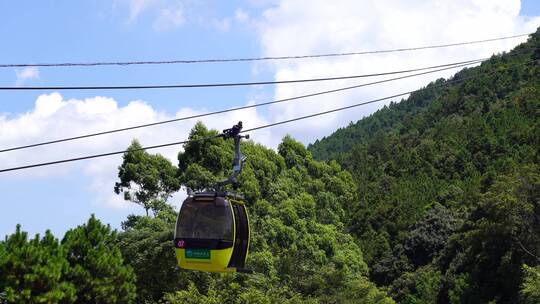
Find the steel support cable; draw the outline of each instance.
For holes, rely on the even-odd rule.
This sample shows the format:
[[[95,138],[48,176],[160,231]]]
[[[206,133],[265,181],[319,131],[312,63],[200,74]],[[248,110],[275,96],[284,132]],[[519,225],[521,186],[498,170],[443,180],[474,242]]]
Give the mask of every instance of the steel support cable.
[[[51,165],[83,160],[103,157],[121,154],[131,151],[139,151],[152,149],[165,147],[172,146],[194,142],[204,141],[220,137],[220,134],[215,136],[202,138],[193,140],[189,140],[176,142],[145,147],[135,149],[131,149],[119,151],[105,153],[86,156],[74,158],[66,159],[35,164],[0,170],[0,173],[3,172],[18,170]]]
[[[411,91],[397,94],[364,102],[320,112],[298,117],[291,119],[256,127],[250,129],[242,130],[241,133],[253,131],[257,130],[276,126],[310,118],[314,117],[328,114],[362,106],[394,98],[401,97],[414,93],[430,89],[448,86],[450,84],[457,83],[476,78],[479,76],[493,75],[503,70],[507,70],[509,67],[503,67],[505,68],[495,71],[489,72],[484,74],[480,73],[467,77],[457,79],[449,80],[442,84],[438,85],[434,85]],[[534,60],[510,66],[512,67],[534,63],[538,63],[538,59]]]
[[[417,92],[448,86],[448,85],[461,82],[481,76],[483,76],[495,74],[507,69],[508,67],[487,73],[480,73],[467,77],[457,79],[449,80],[444,83],[437,85],[433,85],[419,89],[393,95],[351,105],[315,113],[278,122],[268,124],[244,130],[241,133],[249,132],[272,127],[297,121],[332,113],[345,110],[394,98],[401,97]],[[176,142],[133,149],[86,156],[47,162],[9,168],[1,169],[0,173],[25,169],[45,166],[57,164],[77,161],[114,155],[121,154],[131,151],[147,150],[195,142],[203,141],[219,137],[220,135],[193,140],[188,140]],[[538,63],[538,60],[533,60],[518,65],[523,65],[529,63]]]
[[[211,83],[201,84],[183,84],[161,85],[137,85],[115,86],[27,86],[23,87],[11,86],[0,86],[0,90],[7,91],[47,90],[126,90],[149,89],[175,89],[225,87],[252,86],[259,85],[270,85],[281,84],[302,83],[328,81],[362,78],[408,73],[431,69],[469,63],[472,63],[488,59],[488,58],[464,61],[432,66],[405,70],[376,73],[356,75],[302,79],[291,80],[273,81],[247,82]]]
[[[8,148],[0,149],[0,153],[47,145],[103,135],[158,125],[198,118],[231,112],[241,110],[275,104],[312,97],[349,90],[398,80],[424,75],[451,69],[463,67],[482,62],[481,60],[478,60],[467,63],[419,73],[392,78],[382,80],[329,90],[323,91],[297,96],[266,102],[221,110],[200,114],[188,116],[162,121],[134,126],[87,134],[77,136],[54,140]]]
[[[303,95],[255,104],[210,112],[206,113],[183,117],[157,122],[122,128],[88,134],[61,139],[42,142],[38,143],[3,149],[0,149],[0,153],[5,152],[52,144],[80,139],[136,129],[175,122],[203,117],[252,108],[305,98],[323,95],[341,91],[373,85],[423,75],[465,66],[482,62],[488,60],[489,58],[466,61],[468,63],[457,63],[457,65],[447,64],[436,66],[435,67],[445,66],[446,68],[420,73],[393,78],[367,83],[330,90]],[[535,50],[539,48],[531,48],[522,50],[506,55],[507,57],[516,56],[531,50]],[[419,70],[431,69],[434,67],[427,67],[416,69]]]
[[[446,86],[450,84],[462,82],[471,79],[475,78],[480,75],[474,75],[474,76],[451,80],[439,85],[434,85],[411,91],[397,94],[364,102],[351,105],[311,114],[290,119],[244,130],[240,133],[255,131],[261,129],[272,127],[297,121],[319,116],[341,111],[350,109],[386,100],[405,96],[413,93],[418,92],[429,89],[437,88]],[[500,70],[489,73],[483,74],[484,76],[494,74],[501,71]],[[537,62],[539,60],[534,60],[528,63]]]
[[[467,61],[457,62],[440,65],[435,66],[388,72],[367,74],[317,78],[274,81],[244,82],[214,83],[207,83],[158,85],[128,85],[106,86],[27,86],[23,87],[11,86],[0,86],[0,91],[16,91],[39,90],[127,90],[150,89],[177,89],[200,88],[231,87],[265,85],[287,84],[294,83],[302,83],[328,81],[362,78],[397,74],[414,72],[429,69],[467,63],[489,59],[488,57],[483,59],[476,59]],[[518,51],[517,53],[523,53],[536,48],[526,48]],[[513,54],[505,56],[515,56]]]
[[[353,52],[330,53],[322,54],[287,56],[272,56],[262,57],[240,58],[205,59],[185,60],[144,61],[127,61],[105,62],[71,62],[57,63],[15,64],[0,64],[0,68],[44,67],[69,67],[112,66],[147,65],[174,64],[216,63],[237,62],[266,61],[271,60],[305,59],[314,58],[336,57],[359,55],[414,51],[429,49],[444,48],[457,46],[491,42],[495,41],[511,39],[530,35],[534,33],[521,34],[487,39],[445,44],[421,46],[417,47],[401,48],[382,50],[373,50]]]

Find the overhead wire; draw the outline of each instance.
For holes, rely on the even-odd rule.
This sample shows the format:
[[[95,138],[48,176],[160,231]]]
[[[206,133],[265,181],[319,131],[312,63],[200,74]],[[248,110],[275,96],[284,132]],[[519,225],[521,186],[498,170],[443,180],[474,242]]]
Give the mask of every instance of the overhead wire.
[[[2,149],[0,149],[0,153],[47,145],[75,140],[120,132],[153,126],[209,116],[246,109],[253,108],[296,100],[349,90],[398,80],[429,74],[451,69],[458,68],[480,63],[486,59],[481,59],[474,61],[468,61],[467,63],[450,66],[446,65],[441,65],[446,67],[439,69],[387,79],[350,86],[329,90],[321,91],[313,93],[286,98],[260,103],[237,107],[194,115],[181,117],[157,122],[144,124],[122,128],[92,133],[76,136],[37,143]]]
[[[73,158],[54,161],[30,165],[23,166],[12,168],[0,170],[0,173],[3,172],[32,168],[51,165],[83,160],[115,155],[125,153],[129,151],[137,151],[146,150],[165,147],[172,146],[189,143],[190,142],[194,142],[203,141],[218,137],[220,136],[213,136],[211,137],[207,137],[198,139],[182,141],[175,142],[134,149],[131,149],[119,151],[105,153],[86,156]]]
[[[141,65],[183,64],[212,63],[243,62],[298,59],[321,58],[360,55],[388,53],[414,51],[420,50],[442,48],[491,42],[516,38],[530,35],[534,33],[526,33],[522,34],[485,39],[445,44],[429,45],[414,47],[400,48],[381,50],[374,50],[350,52],[343,52],[305,55],[283,56],[250,57],[242,58],[229,58],[207,59],[179,60],[145,61],[122,61],[100,62],[74,62],[52,63],[26,63],[0,64],[0,68],[44,67],[79,67],[102,66],[118,66]]]
[[[462,82],[469,79],[473,79],[479,76],[491,75],[500,72],[501,69],[487,73],[479,73],[466,77],[449,80],[441,84],[433,85],[410,91],[367,101],[333,109],[314,113],[294,118],[243,130],[241,133],[249,132],[272,127],[293,122],[349,109],[386,100],[405,96],[417,92],[447,86],[450,84]],[[136,149],[129,149],[125,150],[79,157],[47,162],[1,169],[0,173],[25,169],[45,166],[57,164],[77,161],[114,155],[121,154],[131,151],[147,150],[164,147],[190,143],[207,140],[219,137],[219,135],[199,139],[182,141],[158,145],[143,147]],[[527,63],[538,62],[538,60],[534,60]]]
[[[290,80],[272,81],[246,82],[211,83],[199,84],[183,84],[161,85],[142,85],[98,86],[25,86],[21,87],[17,86],[0,86],[0,90],[13,90],[17,91],[36,90],[124,90],[147,89],[161,89],[198,88],[221,87],[231,87],[244,86],[265,85],[286,84],[297,83],[316,82],[364,78],[382,76],[407,73],[447,66],[476,62],[480,60],[486,60],[485,59],[478,59],[439,65],[427,67],[403,70],[378,73],[376,73],[331,77],[315,78]]]
[[[418,71],[431,69],[439,67],[445,67],[440,69],[392,78],[335,89],[323,91],[271,101],[221,110],[188,116],[173,119],[127,127],[92,133],[82,135],[30,144],[8,148],[0,149],[0,153],[53,144],[102,135],[131,130],[141,128],[164,124],[203,117],[252,108],[295,100],[338,92],[377,84],[399,80],[437,72],[466,66],[482,62],[488,60],[488,58],[458,62],[414,69],[414,71]],[[518,51],[505,55],[506,57],[515,56],[531,50],[537,50],[537,48],[531,48]]]
[[[243,133],[257,130],[276,126],[293,122],[310,118],[328,114],[362,106],[386,100],[405,96],[417,92],[429,89],[437,88],[446,86],[450,84],[462,82],[466,80],[478,77],[480,75],[473,75],[475,76],[461,78],[457,79],[449,80],[442,84],[429,86],[419,89],[407,92],[397,94],[364,102],[354,104],[347,106],[336,108],[330,110],[318,112],[290,119],[268,124],[261,126],[248,129],[240,131]],[[485,75],[495,74],[501,70],[490,73],[482,74]],[[538,62],[538,60],[534,60],[531,62]]]

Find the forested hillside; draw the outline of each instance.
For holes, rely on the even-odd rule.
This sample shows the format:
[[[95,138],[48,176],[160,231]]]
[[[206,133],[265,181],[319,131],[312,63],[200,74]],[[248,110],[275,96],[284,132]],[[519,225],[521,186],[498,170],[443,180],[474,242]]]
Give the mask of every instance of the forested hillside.
[[[115,231],[93,216],[85,223],[68,231],[60,241],[49,232],[29,238],[20,226],[0,243],[0,303],[290,303],[540,303],[540,168],[538,152],[540,145],[540,69],[537,61],[540,57],[540,35],[538,31],[529,41],[508,54],[497,56],[475,68],[463,70],[450,80],[437,80],[424,89],[307,147],[287,135],[275,151],[250,141],[242,142],[242,153],[248,157],[239,179],[239,191],[246,195],[252,229],[252,240],[247,265],[255,274],[214,274],[178,269],[173,244],[176,213],[171,205],[180,206],[180,201],[170,201],[171,195],[184,187],[201,190],[228,176],[233,162],[233,143],[220,137],[201,123],[195,124],[175,164],[160,155],[146,152],[135,139],[129,148],[118,171],[118,181],[109,187],[128,202],[140,204],[146,215],[129,215],[123,223],[121,231]]]
[[[507,54],[497,56],[477,67],[461,71],[448,81],[438,80],[399,103],[395,103],[308,146],[316,160],[336,160],[352,174],[356,185],[358,200],[347,207],[347,226],[357,239],[370,270],[370,278],[380,286],[387,286],[394,299],[401,303],[486,303],[490,301],[497,303],[540,303],[538,288],[534,297],[525,290],[532,281],[539,287],[540,239],[540,168],[538,151],[540,147],[540,69],[537,61],[540,57],[540,36],[538,31],[524,44]]]
[[[290,137],[285,137],[276,152],[252,142],[243,143],[242,152],[249,157],[240,176],[240,189],[247,198],[252,228],[252,240],[247,267],[255,271],[254,275],[234,274],[212,274],[178,269],[174,254],[173,235],[177,213],[164,200],[183,185],[198,190],[210,186],[227,175],[231,167],[233,152],[232,142],[219,138],[188,143],[180,154],[178,167],[158,154],[150,154],[139,149],[141,145],[135,141],[125,155],[114,190],[128,200],[141,205],[148,213],[144,216],[131,215],[122,223],[123,231],[117,234],[94,218],[87,223],[71,231],[59,242],[48,232],[44,238],[37,236],[32,240],[19,230],[0,245],[0,297],[16,303],[108,303],[394,303],[385,291],[378,289],[367,277],[369,272],[359,245],[347,231],[344,203],[357,201],[353,178],[335,162],[314,161],[304,146]],[[209,130],[199,122],[191,131],[190,139],[203,138],[218,134],[216,130]]]

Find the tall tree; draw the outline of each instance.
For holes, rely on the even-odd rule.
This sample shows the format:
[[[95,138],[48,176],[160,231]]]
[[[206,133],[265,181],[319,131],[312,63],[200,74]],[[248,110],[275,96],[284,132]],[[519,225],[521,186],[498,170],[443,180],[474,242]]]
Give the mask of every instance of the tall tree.
[[[34,239],[28,240],[26,232],[21,231],[20,225],[17,225],[15,233],[6,237],[5,241],[0,242],[0,304],[4,299],[8,303],[72,303],[77,299],[75,285],[67,280],[67,274],[70,266],[66,258],[66,252],[49,230],[42,239],[37,234]]]
[[[70,230],[64,236],[62,243],[67,252],[67,258],[70,268],[67,278],[75,286],[77,293],[77,303],[132,303],[136,297],[135,278],[132,268],[126,265],[117,243],[117,231],[112,231],[109,225],[103,225],[93,214],[87,223]]]
[[[227,173],[232,168],[233,158],[233,146],[231,142],[223,140],[221,137],[216,137],[219,133],[215,130],[209,130],[202,122],[197,122],[190,132],[189,137],[189,142],[184,145],[184,149],[178,155],[178,164],[180,180],[184,186],[188,187],[194,190],[201,190],[213,186],[218,180],[223,180]]]
[[[180,184],[177,177],[177,168],[171,164],[169,160],[158,154],[150,154],[143,150],[139,142],[134,140],[127,150],[123,157],[123,162],[119,167],[118,177],[119,181],[115,183],[114,190],[117,194],[124,193],[124,199],[142,205],[148,215],[150,210],[157,211],[170,196],[174,192],[180,189]]]

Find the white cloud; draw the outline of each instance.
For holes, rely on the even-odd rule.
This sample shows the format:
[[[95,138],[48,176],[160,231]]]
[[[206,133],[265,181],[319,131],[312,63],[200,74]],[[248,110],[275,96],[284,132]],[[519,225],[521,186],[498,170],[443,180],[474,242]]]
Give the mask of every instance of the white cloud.
[[[224,17],[226,18],[218,19],[213,19],[212,22],[215,28],[222,32],[228,32],[231,28],[231,22],[230,18]]]
[[[237,8],[235,12],[235,20],[241,23],[244,23],[248,21],[249,19],[249,15],[246,11],[241,8]]]
[[[27,68],[19,69],[15,69],[16,79],[16,85],[19,86],[23,84],[25,82],[29,80],[35,79],[39,79],[40,77],[39,69],[36,67],[25,67]]]
[[[161,9],[157,18],[154,23],[154,29],[160,31],[164,31],[178,27],[184,24],[185,20],[184,13],[184,9],[181,2],[179,2],[174,5],[167,7]]]
[[[519,15],[520,1],[496,0],[485,0],[433,1],[427,0],[397,1],[340,0],[336,1],[314,0],[308,1],[282,0],[274,7],[265,11],[259,23],[259,37],[265,56],[277,56],[386,49],[475,40],[531,32],[540,24],[540,18],[526,18]],[[489,56],[494,53],[510,49],[527,38],[516,39],[457,47],[410,52],[292,61],[275,61],[268,64],[277,80],[359,74],[426,66]],[[432,75],[315,98],[309,101],[284,103],[270,107],[271,120],[285,119],[411,90],[417,88],[438,77],[451,75],[455,70]],[[379,104],[308,120],[301,123],[287,125],[276,132],[282,134],[288,131],[305,142],[327,135],[338,127],[345,126],[351,121],[355,121],[381,107]],[[326,89],[330,89],[369,81],[351,80],[312,84],[277,85],[274,94],[276,99],[289,97]]]
[[[182,1],[176,0],[124,0],[124,4],[127,4],[129,12],[129,23],[134,22],[142,13],[149,12],[153,15],[153,28],[157,31],[167,31],[179,27],[185,23],[185,13]]]
[[[212,18],[210,22],[216,29],[222,32],[230,32],[234,25],[235,29],[241,29],[250,31],[257,28],[257,19],[252,19],[247,11],[241,8],[237,8],[232,16],[229,16],[221,18]],[[204,18],[200,19],[204,23],[206,22]]]
[[[157,111],[145,102],[136,100],[121,108],[113,98],[98,96],[82,100],[76,99],[65,100],[59,93],[39,95],[32,110],[16,117],[11,118],[4,116],[0,117],[0,147],[5,148],[107,130],[204,113],[204,109],[181,108],[173,115]],[[125,150],[133,138],[137,138],[143,146],[148,146],[185,140],[197,120],[188,120],[175,123],[117,133],[24,150],[13,151],[0,154],[0,162],[2,168],[31,164],[115,151]],[[122,160],[122,155],[116,155],[101,158],[17,171],[2,173],[0,179],[22,180],[49,179],[55,176],[71,176],[75,179],[88,179],[87,192],[94,200],[96,205],[118,209],[134,208],[112,192],[117,176],[117,169]],[[261,118],[255,109],[247,109],[221,115],[199,119],[208,126],[220,130],[241,120],[245,121],[245,128],[255,127],[268,122]],[[181,146],[148,150],[152,153],[159,153],[171,160],[173,164],[177,164],[177,154]],[[277,141],[269,131],[264,130],[252,135],[255,140],[267,145],[274,145]],[[174,197],[182,197],[181,192]]]
[[[129,14],[129,20],[132,21],[136,19],[139,15],[140,13],[149,8],[155,5],[160,1],[157,0],[128,0]]]

